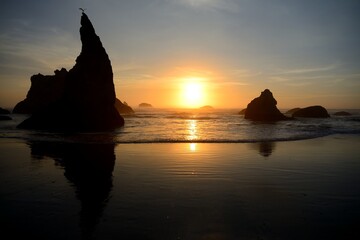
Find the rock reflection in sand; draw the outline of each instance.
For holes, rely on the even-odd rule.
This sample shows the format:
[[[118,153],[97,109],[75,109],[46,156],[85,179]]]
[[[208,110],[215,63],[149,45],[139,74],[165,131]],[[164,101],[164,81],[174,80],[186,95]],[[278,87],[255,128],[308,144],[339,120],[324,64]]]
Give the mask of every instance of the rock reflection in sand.
[[[115,144],[111,143],[103,144],[75,143],[43,142],[30,142],[31,154],[33,159],[43,159],[49,157],[55,160],[56,164],[64,168],[64,175],[75,188],[76,194],[81,203],[80,218],[80,227],[84,238],[89,238],[94,231],[102,215],[104,209],[110,197],[113,185],[112,172],[113,172],[116,158],[114,152]]]

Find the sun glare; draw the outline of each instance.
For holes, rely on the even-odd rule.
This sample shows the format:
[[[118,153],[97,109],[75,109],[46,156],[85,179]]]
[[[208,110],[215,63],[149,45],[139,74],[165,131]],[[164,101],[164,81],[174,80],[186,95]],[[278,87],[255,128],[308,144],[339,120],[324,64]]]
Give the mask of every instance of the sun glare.
[[[183,88],[183,104],[187,107],[192,107],[190,108],[196,107],[200,107],[203,103],[204,105],[204,90],[203,83],[201,83],[201,79],[197,78],[188,78],[187,80],[186,78]]]

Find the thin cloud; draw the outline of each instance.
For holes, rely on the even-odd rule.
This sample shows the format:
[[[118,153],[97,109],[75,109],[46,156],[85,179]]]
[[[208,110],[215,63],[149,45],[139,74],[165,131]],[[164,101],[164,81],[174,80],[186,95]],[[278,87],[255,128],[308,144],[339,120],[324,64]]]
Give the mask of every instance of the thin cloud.
[[[240,86],[246,86],[251,85],[247,82],[237,81],[224,81],[222,82],[217,82],[216,85],[220,85],[225,86],[225,85]]]
[[[36,28],[19,20],[16,21],[20,23],[15,27],[0,35],[0,53],[1,57],[0,62],[0,66],[10,71],[20,65],[22,69],[34,69],[35,73],[40,72],[44,73],[44,71],[52,73],[57,68],[62,67],[70,67],[75,64],[75,60],[76,58],[74,49],[77,49],[73,36],[68,33],[55,28],[45,29]]]
[[[311,82],[305,81],[300,81],[302,82],[292,82],[287,84],[288,86],[297,87],[302,87],[309,86],[315,83]]]
[[[234,70],[230,70],[230,74],[232,75],[231,77],[245,78],[249,78],[258,76],[262,74],[262,72],[258,71],[255,72],[251,70],[247,69],[232,69]]]
[[[296,69],[285,70],[277,74],[304,74],[308,73],[321,72],[330,71],[335,69],[339,67],[339,64],[331,64],[331,65],[319,67],[306,68],[302,68]]]
[[[283,77],[276,76],[274,77],[270,77],[270,80],[276,82],[287,82],[291,80],[291,79]]]
[[[234,2],[236,1],[230,0],[173,0],[175,3],[188,6],[195,8],[207,10],[206,9],[218,10],[222,10],[232,12],[238,12],[239,8],[238,4]]]

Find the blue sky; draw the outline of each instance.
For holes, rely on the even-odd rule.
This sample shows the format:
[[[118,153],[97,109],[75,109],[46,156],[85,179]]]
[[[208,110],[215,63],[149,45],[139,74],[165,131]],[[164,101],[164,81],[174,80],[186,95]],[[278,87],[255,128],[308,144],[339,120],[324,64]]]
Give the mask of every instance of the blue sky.
[[[278,102],[278,106],[283,108],[302,107],[321,104],[329,108],[360,108],[360,5],[360,1],[348,0],[304,0],[300,1],[288,0],[103,0],[39,0],[33,1],[3,0],[0,12],[0,107],[12,107],[19,101],[24,99],[29,88],[31,75],[39,73],[51,75],[55,69],[62,67],[69,69],[73,66],[81,48],[79,33],[81,11],[79,7],[85,8],[112,61],[115,85],[118,97],[134,106],[142,102],[149,102],[160,107],[174,106],[173,101],[166,100],[177,94],[180,82],[187,77],[198,77],[204,81],[208,95],[207,103],[219,107],[241,108],[266,88],[271,89]]]

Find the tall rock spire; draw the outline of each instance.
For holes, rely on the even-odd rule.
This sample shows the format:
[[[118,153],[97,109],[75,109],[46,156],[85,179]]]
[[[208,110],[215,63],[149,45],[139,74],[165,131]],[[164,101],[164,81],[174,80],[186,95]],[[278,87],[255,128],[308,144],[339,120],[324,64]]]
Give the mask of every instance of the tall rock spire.
[[[124,120],[119,114],[114,106],[116,96],[113,81],[113,74],[110,60],[98,36],[96,35],[94,27],[86,14],[82,12],[80,33],[82,44],[81,54],[77,57],[75,66],[67,73],[64,85],[64,89],[62,97],[56,102],[40,112],[36,113],[31,117],[19,125],[20,128],[58,130],[81,130],[88,131],[113,129],[124,124]]]

